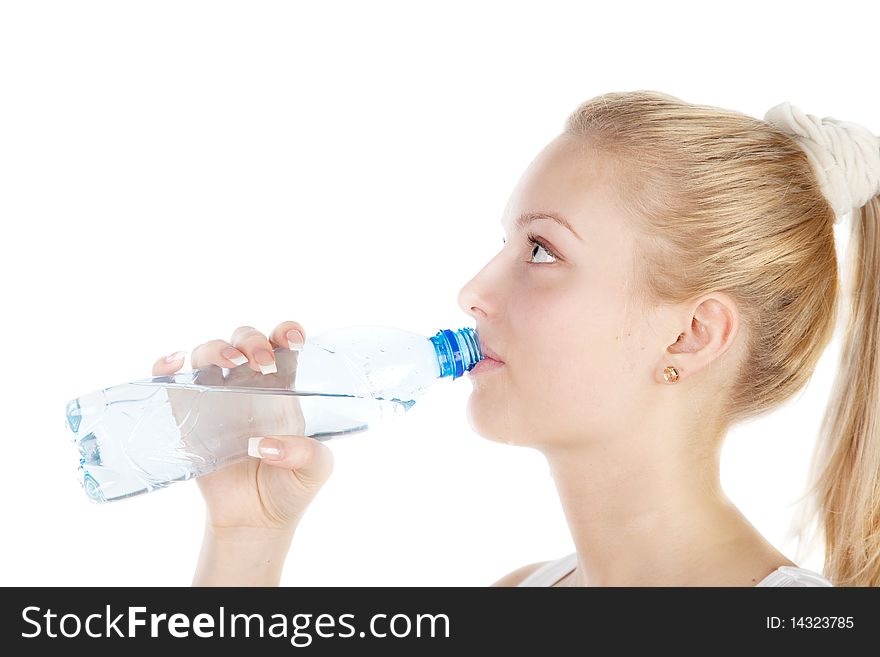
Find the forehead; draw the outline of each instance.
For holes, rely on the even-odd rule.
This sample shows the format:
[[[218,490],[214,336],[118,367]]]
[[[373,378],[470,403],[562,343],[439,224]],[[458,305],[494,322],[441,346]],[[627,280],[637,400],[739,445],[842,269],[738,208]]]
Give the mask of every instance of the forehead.
[[[602,166],[601,157],[580,140],[562,135],[544,147],[526,168],[516,185],[507,204],[501,223],[508,230],[515,230],[517,218],[524,213],[537,212],[553,212],[567,219],[579,235],[583,236],[595,232],[595,224],[611,210],[607,184],[607,167]]]

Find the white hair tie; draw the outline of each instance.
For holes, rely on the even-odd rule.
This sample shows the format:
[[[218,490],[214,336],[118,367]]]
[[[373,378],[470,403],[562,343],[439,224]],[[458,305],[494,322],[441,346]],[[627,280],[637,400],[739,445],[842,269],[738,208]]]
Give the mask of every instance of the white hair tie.
[[[821,119],[803,112],[788,102],[783,102],[767,111],[763,119],[794,137],[806,152],[819,181],[822,192],[834,210],[837,223],[854,208],[860,208],[880,192],[880,139],[862,125],[826,117]]]

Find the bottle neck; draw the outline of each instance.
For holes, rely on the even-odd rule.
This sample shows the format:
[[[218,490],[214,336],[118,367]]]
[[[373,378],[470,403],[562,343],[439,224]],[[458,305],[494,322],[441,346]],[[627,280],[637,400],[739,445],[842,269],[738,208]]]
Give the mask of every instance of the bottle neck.
[[[470,371],[483,357],[476,331],[471,328],[463,328],[455,331],[444,329],[440,331],[430,339],[434,346],[439,366],[440,378],[451,376],[454,379],[461,377],[466,371]]]

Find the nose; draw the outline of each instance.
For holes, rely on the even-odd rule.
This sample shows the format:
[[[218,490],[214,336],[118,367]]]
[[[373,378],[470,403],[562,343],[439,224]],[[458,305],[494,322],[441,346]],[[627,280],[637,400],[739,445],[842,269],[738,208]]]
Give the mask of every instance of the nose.
[[[499,287],[497,277],[491,274],[494,259],[488,263],[468,282],[460,289],[457,299],[458,306],[466,313],[476,319],[482,319],[493,314],[498,301]]]
[[[496,314],[499,308],[503,306],[503,297],[507,294],[504,283],[509,280],[510,269],[505,256],[506,249],[502,248],[499,252],[486,263],[477,274],[460,289],[457,298],[457,303],[462,310],[473,318],[481,320]]]
[[[467,283],[460,290],[457,297],[457,302],[460,308],[466,313],[475,319],[481,319],[487,316],[483,307],[484,303],[480,298],[477,292],[476,282],[478,277],[475,276]]]

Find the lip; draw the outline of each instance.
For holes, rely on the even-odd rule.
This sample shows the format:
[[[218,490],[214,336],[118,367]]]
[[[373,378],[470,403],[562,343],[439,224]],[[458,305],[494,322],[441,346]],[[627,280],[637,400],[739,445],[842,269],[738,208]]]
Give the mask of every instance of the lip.
[[[480,344],[481,351],[485,359],[493,360],[499,363],[505,362],[492,350],[486,344],[481,341]]]
[[[503,367],[504,363],[488,357],[484,357],[467,373],[470,375],[476,375]]]

